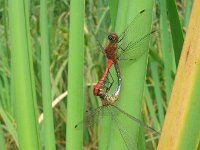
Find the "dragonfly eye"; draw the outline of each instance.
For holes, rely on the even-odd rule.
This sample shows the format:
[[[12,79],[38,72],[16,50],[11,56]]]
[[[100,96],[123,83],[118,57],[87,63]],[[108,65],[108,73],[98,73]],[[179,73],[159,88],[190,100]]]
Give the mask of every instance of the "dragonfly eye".
[[[116,41],[115,37],[114,37],[111,35],[109,35],[108,38],[110,41],[110,42],[114,43]]]

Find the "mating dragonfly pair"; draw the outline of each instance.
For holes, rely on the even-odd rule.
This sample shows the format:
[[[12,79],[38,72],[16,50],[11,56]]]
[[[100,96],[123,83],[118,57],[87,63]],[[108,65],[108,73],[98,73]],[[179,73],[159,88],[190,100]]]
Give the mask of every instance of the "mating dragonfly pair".
[[[106,47],[102,50],[104,54],[107,58],[108,59],[106,68],[104,73],[100,80],[96,85],[94,88],[93,92],[94,96],[99,96],[101,100],[102,104],[103,105],[97,108],[93,111],[93,112],[89,114],[85,120],[86,121],[91,123],[91,120],[98,115],[103,114],[105,114],[102,112],[106,109],[110,112],[112,117],[116,117],[115,116],[114,113],[121,113],[133,120],[144,127],[145,127],[158,134],[160,133],[143,123],[142,121],[132,116],[121,109],[115,105],[114,104],[118,99],[120,93],[121,87],[121,75],[119,66],[118,61],[123,60],[128,60],[132,62],[136,61],[148,50],[144,48],[142,50],[141,48],[145,43],[149,43],[150,36],[154,33],[155,33],[155,31],[149,32],[143,29],[142,30],[141,22],[145,22],[144,21],[147,17],[151,17],[151,13],[147,10],[143,10],[138,13],[138,14],[122,33],[119,37],[116,33],[113,33],[109,34],[108,39],[108,43]],[[109,71],[112,66],[114,66],[116,72],[117,78],[117,84],[116,88],[113,93],[114,94],[109,94],[110,89],[113,84],[113,80],[112,82],[107,81],[108,77],[110,73]],[[122,134],[122,129],[120,129],[120,133],[123,137],[125,143],[127,147],[127,149],[136,149],[135,144],[129,144],[126,140],[126,136]],[[74,126],[77,128],[82,122]],[[113,118],[113,121],[117,119]]]

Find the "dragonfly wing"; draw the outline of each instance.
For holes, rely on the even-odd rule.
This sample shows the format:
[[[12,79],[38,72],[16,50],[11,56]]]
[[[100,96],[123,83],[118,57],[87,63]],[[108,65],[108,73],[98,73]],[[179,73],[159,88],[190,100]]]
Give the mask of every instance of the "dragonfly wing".
[[[138,41],[129,43],[128,46],[125,47],[127,47],[126,50],[122,51],[118,56],[118,60],[131,60],[135,62],[136,61],[149,49],[146,46],[145,48],[145,44],[148,44],[150,39],[150,35],[156,32],[153,31],[149,33],[145,35],[140,39]]]
[[[151,19],[152,13],[150,10],[145,10],[147,9],[140,11],[120,36],[119,38],[118,49],[118,59],[120,60],[128,59],[135,60],[135,61],[147,51],[147,47],[146,49],[144,44],[148,44],[149,39],[152,32],[149,32],[149,28],[147,26],[144,22],[147,22],[144,20]]]
[[[123,128],[123,126],[119,121],[117,118],[117,116],[114,112],[116,111],[112,108],[110,110],[110,114],[111,112],[113,122],[117,128],[126,146],[128,150],[137,150],[137,144],[136,144],[134,136],[131,136],[125,128]]]
[[[80,121],[79,123],[75,125],[75,128],[79,129],[80,128],[84,126],[85,127],[91,127],[99,121],[99,117],[108,116],[110,116],[111,115],[108,107],[110,106],[100,106],[98,107],[92,111],[90,112],[86,112],[86,116],[85,116],[84,120]]]
[[[116,111],[118,111],[122,113],[122,114],[126,116],[130,119],[132,120],[139,125],[148,129],[152,132],[157,134],[160,135],[160,132],[157,131],[153,128],[149,126],[142,121],[135,117],[129,114],[118,107],[114,105],[112,105],[114,109],[115,107]]]
[[[84,119],[85,120],[80,121],[79,123],[75,125],[75,128],[79,129],[85,127],[91,127],[96,123],[97,123],[99,115],[102,113],[103,106],[99,106],[101,107],[98,107],[92,111],[91,112],[87,112],[86,110],[86,115]]]
[[[94,37],[96,41],[98,46],[103,54],[104,54],[104,49],[100,41],[97,37],[97,36],[92,29],[91,32]]]

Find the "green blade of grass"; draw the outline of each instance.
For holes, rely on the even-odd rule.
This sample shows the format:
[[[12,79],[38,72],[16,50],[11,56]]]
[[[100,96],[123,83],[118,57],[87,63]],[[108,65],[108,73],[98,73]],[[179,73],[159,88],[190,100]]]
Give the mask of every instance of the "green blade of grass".
[[[6,125],[6,128],[8,132],[12,135],[12,137],[14,140],[17,146],[19,146],[17,134],[17,132],[15,128],[13,123],[14,121],[13,117],[12,119],[11,116],[6,112],[5,111],[1,106],[0,108],[0,113],[3,120]]]
[[[8,43],[8,31],[7,33],[8,29],[8,19],[7,21],[8,14],[8,10],[7,9],[8,5],[8,1],[4,0],[3,3],[3,19],[2,20],[4,21],[2,21],[4,25],[5,29],[5,33],[6,45],[7,50],[9,48]]]
[[[115,29],[116,21],[117,14],[118,8],[118,6],[119,0],[109,0],[108,3],[109,3],[110,11],[111,20],[113,29]]]
[[[179,61],[182,48],[183,44],[183,40],[184,40],[182,31],[182,27],[179,19],[178,12],[176,6],[175,0],[167,0],[166,3],[167,1],[167,6],[168,14],[170,25],[172,37],[174,50],[176,66],[177,66]],[[162,0],[160,0],[161,3]]]
[[[152,78],[154,82],[154,85],[155,97],[158,109],[158,114],[160,125],[162,126],[164,119],[164,111],[162,103],[162,93],[160,87],[161,85],[159,79],[158,65],[155,61],[151,59],[150,63],[151,69]]]
[[[199,45],[200,41],[200,18],[199,20],[200,8],[199,10],[200,1],[196,0],[194,2],[190,20],[183,47],[177,72],[172,93],[166,115],[160,141],[159,140],[158,150],[164,150],[169,148],[172,149],[182,149],[180,150],[196,149],[199,143],[200,135],[200,116],[199,118],[200,110],[200,99],[199,101],[200,93],[199,91],[200,87],[200,49]]]
[[[186,8],[184,14],[184,23],[183,24],[186,29],[187,27],[189,22],[190,12],[191,14],[192,2],[193,4],[192,0],[186,0]]]
[[[149,54],[152,58],[153,60],[157,62],[157,63],[163,67],[164,65],[163,64],[163,60],[162,59],[156,51],[155,49],[150,48],[149,50]]]
[[[44,122],[44,148],[50,150],[55,150],[55,143],[54,128],[53,115],[52,104],[52,99],[50,77],[50,68],[49,59],[50,61],[49,54],[49,45],[48,32],[47,5],[47,1],[45,0],[40,0],[40,21],[41,41],[41,56],[42,66],[41,64],[42,72],[42,96],[43,102]]]
[[[84,21],[85,1],[83,0],[71,0],[70,3],[70,27],[69,48],[69,55],[68,76],[68,92],[69,92],[67,104],[67,137],[66,149],[77,150],[82,149],[83,139],[83,130],[77,130],[74,126],[82,120],[83,120],[84,95],[84,89],[83,80],[84,76],[83,72],[84,60],[84,29],[83,31]]]
[[[4,46],[4,44],[1,40],[0,43],[0,92],[0,97],[1,107],[8,111],[8,112],[12,113],[13,111],[13,106],[11,105],[10,92],[10,81],[9,83],[10,75],[10,71],[9,56],[9,51],[7,50],[6,49],[8,45],[7,41]],[[7,23],[5,19],[4,21],[5,31],[6,32],[5,39],[7,39]],[[8,14],[7,13],[7,9],[5,9],[3,15],[4,13],[3,17],[4,19],[6,18]],[[4,8],[7,7],[7,2],[4,1],[5,4]]]
[[[138,138],[139,136],[137,145],[139,150],[141,149],[142,150],[146,150],[145,142],[145,138],[144,134],[145,136],[144,128],[140,128],[139,133],[139,134]]]
[[[105,15],[106,16],[109,9],[109,7],[105,8],[105,9],[102,13],[101,18],[100,16],[99,22],[95,30],[95,34],[97,34],[99,32],[101,24],[102,24],[105,19]]]
[[[3,130],[2,131],[2,126],[0,126],[0,149],[2,150],[6,150],[4,137]]]
[[[164,70],[164,74],[166,93],[166,97],[167,101],[169,100],[171,93],[172,86],[173,82],[171,77],[172,65],[172,54],[170,50],[170,45],[168,29],[167,16],[166,2],[162,0],[160,0],[160,28],[161,48],[163,54]]]
[[[37,128],[38,124],[36,121],[37,116],[35,110],[35,103],[34,101],[35,95],[33,92],[33,84],[31,73],[31,68],[32,64],[30,64],[30,57],[32,57],[29,51],[28,31],[29,32],[28,24],[27,10],[27,6],[23,0],[19,0],[15,1],[9,2],[9,14],[11,42],[11,47],[12,51],[11,55],[12,61],[11,59],[12,65],[12,81],[13,86],[12,88],[14,96],[15,102],[16,119],[17,123],[18,131],[19,144],[19,148],[23,150],[35,150],[40,149],[39,139],[38,138],[38,132]]]
[[[110,2],[109,8],[110,6],[110,12],[115,14],[110,14],[113,16],[111,16],[112,18],[110,19],[116,18],[116,20],[112,21],[110,22],[112,22],[112,26],[115,26],[115,29],[112,30],[115,30],[116,28],[116,26],[121,27],[121,33],[124,27],[125,29],[125,26],[127,19],[125,16],[127,15],[127,10],[129,1],[127,0],[122,1],[124,2],[120,1]],[[111,122],[111,118],[109,117],[105,117],[101,120],[100,124],[102,125],[102,129],[99,136],[100,141],[99,144],[99,149],[102,150],[106,149],[109,146],[111,148],[113,147],[114,148],[112,145],[112,139]],[[122,16],[121,21],[117,21],[119,10],[120,8],[121,12],[120,12],[123,17]],[[112,70],[111,69],[112,75],[115,72],[113,68],[111,68]],[[116,87],[116,83],[115,82],[113,86],[112,87],[113,90],[113,87]],[[111,9],[116,9],[116,6],[118,6],[117,11]],[[117,23],[116,25],[114,24],[113,23]],[[117,15],[115,16],[113,15]],[[120,144],[119,142],[118,144]]]
[[[122,61],[120,65],[122,80],[122,87],[119,100],[118,101],[118,106],[124,110],[128,113],[136,117],[136,118],[140,118],[141,109],[144,84],[146,72],[147,58],[147,53],[145,53],[138,61],[126,67]],[[138,134],[139,129],[137,124],[123,116],[117,116],[120,123],[124,122],[123,123],[124,127],[124,131],[120,131],[125,133],[124,138],[121,134],[117,128],[117,124],[114,123],[115,127],[111,128],[111,136],[110,149],[124,149],[128,147],[132,149],[136,149],[137,148],[132,146],[137,146],[138,138],[139,132]],[[119,1],[118,8],[116,26],[115,30],[118,34],[122,32],[129,23],[133,20],[134,16],[144,9],[152,10],[153,5],[153,1],[146,0],[142,1],[134,0],[135,1],[129,0],[131,1]],[[147,16],[145,22],[141,22],[141,26],[145,28],[140,30],[151,31],[151,25],[152,19],[150,14],[148,19]],[[142,48],[148,49],[149,44],[145,43]],[[125,138],[126,139],[132,137],[126,142],[122,139]],[[149,13],[152,13],[150,10]]]
[[[27,32],[26,33],[27,42],[28,54],[29,57],[28,57],[30,69],[30,74],[32,93],[34,109],[35,111],[34,110],[35,122],[37,138],[39,145],[41,149],[40,138],[39,133],[40,133],[39,129],[38,118],[38,110],[36,98],[36,89],[34,73],[33,62],[33,53],[31,39],[31,32],[30,34],[31,29],[29,24],[30,20],[29,22],[30,10],[30,0],[25,0],[23,1],[24,5],[24,8],[26,29]]]
[[[157,131],[160,127],[160,125],[156,116],[152,101],[149,90],[148,91],[148,87],[146,83],[145,82],[144,96],[145,94],[146,103],[150,113],[150,115],[152,119],[153,125],[154,123],[154,127]]]

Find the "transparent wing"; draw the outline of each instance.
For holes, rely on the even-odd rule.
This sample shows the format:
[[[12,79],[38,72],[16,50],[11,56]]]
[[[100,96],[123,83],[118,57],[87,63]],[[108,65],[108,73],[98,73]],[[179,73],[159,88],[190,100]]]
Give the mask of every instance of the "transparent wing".
[[[154,33],[155,32],[149,32],[149,27],[145,24],[146,20],[152,19],[151,18],[152,14],[150,10],[145,10],[147,9],[140,11],[132,21],[126,28],[123,33],[119,36],[118,51],[118,59],[121,60],[125,60],[129,59],[137,61],[148,49],[147,47],[149,43],[150,35]]]
[[[103,54],[104,54],[104,49],[100,41],[97,37],[97,36],[92,29],[91,32],[94,37],[96,41],[98,46]]]
[[[96,122],[97,124],[99,114],[100,114],[102,110],[102,106],[98,107],[94,110],[90,112],[86,111],[86,115],[84,119],[85,120],[80,121],[79,123],[75,125],[75,128],[79,129],[85,127],[90,127],[94,125]]]
[[[136,144],[134,136],[131,136],[130,132],[129,134],[128,132],[119,121],[117,118],[116,111],[114,107],[110,107],[113,109],[110,109],[110,114],[111,112],[113,122],[114,124],[117,128],[120,133],[121,136],[128,150],[137,150],[137,144]]]
[[[111,115],[108,107],[110,106],[100,106],[98,107],[92,111],[91,112],[87,111],[86,110],[86,115],[84,119],[85,120],[80,121],[79,123],[75,125],[75,128],[79,129],[85,127],[89,127],[87,128],[93,127],[94,124],[98,123],[99,119],[99,117],[108,116],[110,116]]]
[[[139,124],[137,125],[140,125],[148,129],[152,132],[156,133],[156,134],[160,135],[160,132],[157,131],[153,128],[149,126],[140,120],[133,116],[127,113],[118,107],[114,105],[112,105],[114,109],[115,107],[116,111],[118,111],[126,116],[135,122]]]

